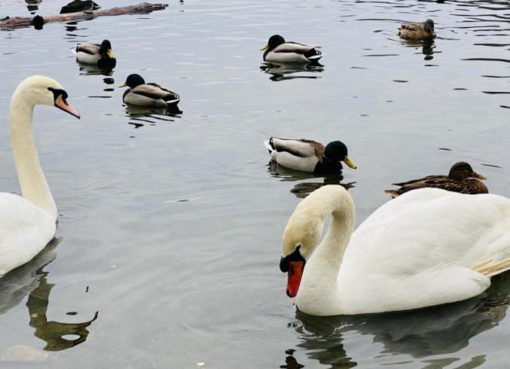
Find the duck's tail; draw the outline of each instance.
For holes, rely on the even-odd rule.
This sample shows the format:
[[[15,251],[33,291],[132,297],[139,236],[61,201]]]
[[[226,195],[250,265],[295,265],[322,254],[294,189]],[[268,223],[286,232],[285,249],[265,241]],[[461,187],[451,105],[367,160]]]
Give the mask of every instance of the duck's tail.
[[[398,191],[399,190],[386,190],[383,192],[387,193],[394,198],[398,197],[400,195]]]
[[[274,148],[271,144],[271,139],[267,140],[265,140],[264,143],[265,146],[268,150],[270,155],[274,150]]]

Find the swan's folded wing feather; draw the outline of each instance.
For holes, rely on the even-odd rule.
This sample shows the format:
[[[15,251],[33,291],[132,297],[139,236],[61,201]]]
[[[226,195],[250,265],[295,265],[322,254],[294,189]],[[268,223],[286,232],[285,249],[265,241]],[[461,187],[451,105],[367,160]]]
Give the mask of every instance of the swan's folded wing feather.
[[[353,283],[362,276],[373,278],[372,283],[364,283],[360,292],[361,299],[371,295],[378,296],[388,294],[388,304],[405,306],[410,309],[466,299],[478,295],[490,285],[489,274],[472,267],[490,259],[492,265],[510,258],[510,200],[501,196],[486,194],[473,196],[428,188],[408,192],[378,208],[353,234],[339,274],[339,282],[347,284]],[[385,311],[391,310],[388,305]]]
[[[0,213],[0,277],[7,272],[29,261],[36,255],[54,238],[56,230],[56,225],[54,220],[42,209],[34,205],[29,201],[17,195],[6,193],[0,193],[0,208],[9,210]]]

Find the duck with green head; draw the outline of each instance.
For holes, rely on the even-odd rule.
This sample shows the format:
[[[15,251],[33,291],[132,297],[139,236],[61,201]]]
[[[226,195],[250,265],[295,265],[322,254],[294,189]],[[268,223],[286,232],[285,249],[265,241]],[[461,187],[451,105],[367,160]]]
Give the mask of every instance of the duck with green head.
[[[284,167],[300,171],[319,174],[337,173],[342,170],[342,161],[351,168],[356,169],[354,162],[349,159],[347,146],[342,141],[335,141],[331,142],[325,146],[321,143],[312,140],[302,139],[291,139],[272,137],[264,143],[270,154],[272,161]]]
[[[125,104],[142,107],[165,108],[172,106],[176,106],[180,99],[180,95],[155,83],[146,83],[142,76],[138,74],[130,74],[124,83],[118,87],[129,87],[123,95],[123,100]]]
[[[282,63],[317,63],[322,56],[322,53],[315,47],[295,42],[287,41],[280,35],[274,35],[269,38],[267,45],[266,45],[260,49],[265,51],[263,55],[263,60],[267,62]]]

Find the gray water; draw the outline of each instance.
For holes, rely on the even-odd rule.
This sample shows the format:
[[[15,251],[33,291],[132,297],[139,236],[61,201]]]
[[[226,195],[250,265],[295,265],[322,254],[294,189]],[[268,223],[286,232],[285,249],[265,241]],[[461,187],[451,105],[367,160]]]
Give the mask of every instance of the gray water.
[[[0,31],[1,118],[0,141],[0,190],[18,191],[7,132],[8,100],[17,83],[27,75],[42,74],[58,78],[69,94],[69,102],[82,113],[81,121],[50,107],[36,108],[35,129],[40,158],[60,212],[58,238],[40,257],[0,280],[0,368],[299,368],[298,363],[308,368],[501,368],[507,364],[510,322],[506,317],[510,296],[510,276],[495,277],[492,288],[482,297],[455,304],[412,312],[353,317],[315,318],[299,315],[285,293],[285,276],[278,269],[281,233],[292,210],[308,190],[329,181],[347,183],[356,203],[358,223],[390,198],[383,192],[392,182],[447,172],[453,162],[465,160],[486,177],[491,192],[510,196],[509,118],[510,114],[510,6],[508,2],[465,1],[457,2],[289,0],[173,1],[166,10],[149,14],[99,18],[74,25],[48,24],[40,32],[30,28]],[[261,142],[270,136],[311,138],[324,142],[343,139],[359,169],[344,169],[343,178],[315,178],[268,167],[268,155]],[[275,32],[288,39],[323,46],[323,71],[301,71],[276,77],[261,70],[262,47]],[[122,104],[122,90],[116,87],[134,72],[181,93],[181,115],[131,115]],[[118,63],[111,76],[80,69],[70,50],[78,42],[98,42],[110,38]],[[403,42],[395,35],[400,21],[435,20],[438,37],[431,47]],[[0,16],[31,16],[23,1],[7,0],[0,3]],[[38,14],[56,14],[64,2],[42,1]],[[103,8],[138,2],[101,0]]]

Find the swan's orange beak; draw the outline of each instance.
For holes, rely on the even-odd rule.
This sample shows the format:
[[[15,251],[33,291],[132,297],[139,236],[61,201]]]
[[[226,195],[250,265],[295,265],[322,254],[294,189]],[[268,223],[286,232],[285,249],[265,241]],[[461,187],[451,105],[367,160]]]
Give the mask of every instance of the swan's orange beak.
[[[60,109],[78,118],[79,120],[80,116],[80,115],[78,111],[66,102],[62,95],[60,95],[56,98],[55,102],[55,106]]]
[[[298,291],[305,263],[302,261],[289,261],[288,279],[286,292],[289,297],[295,297]]]

